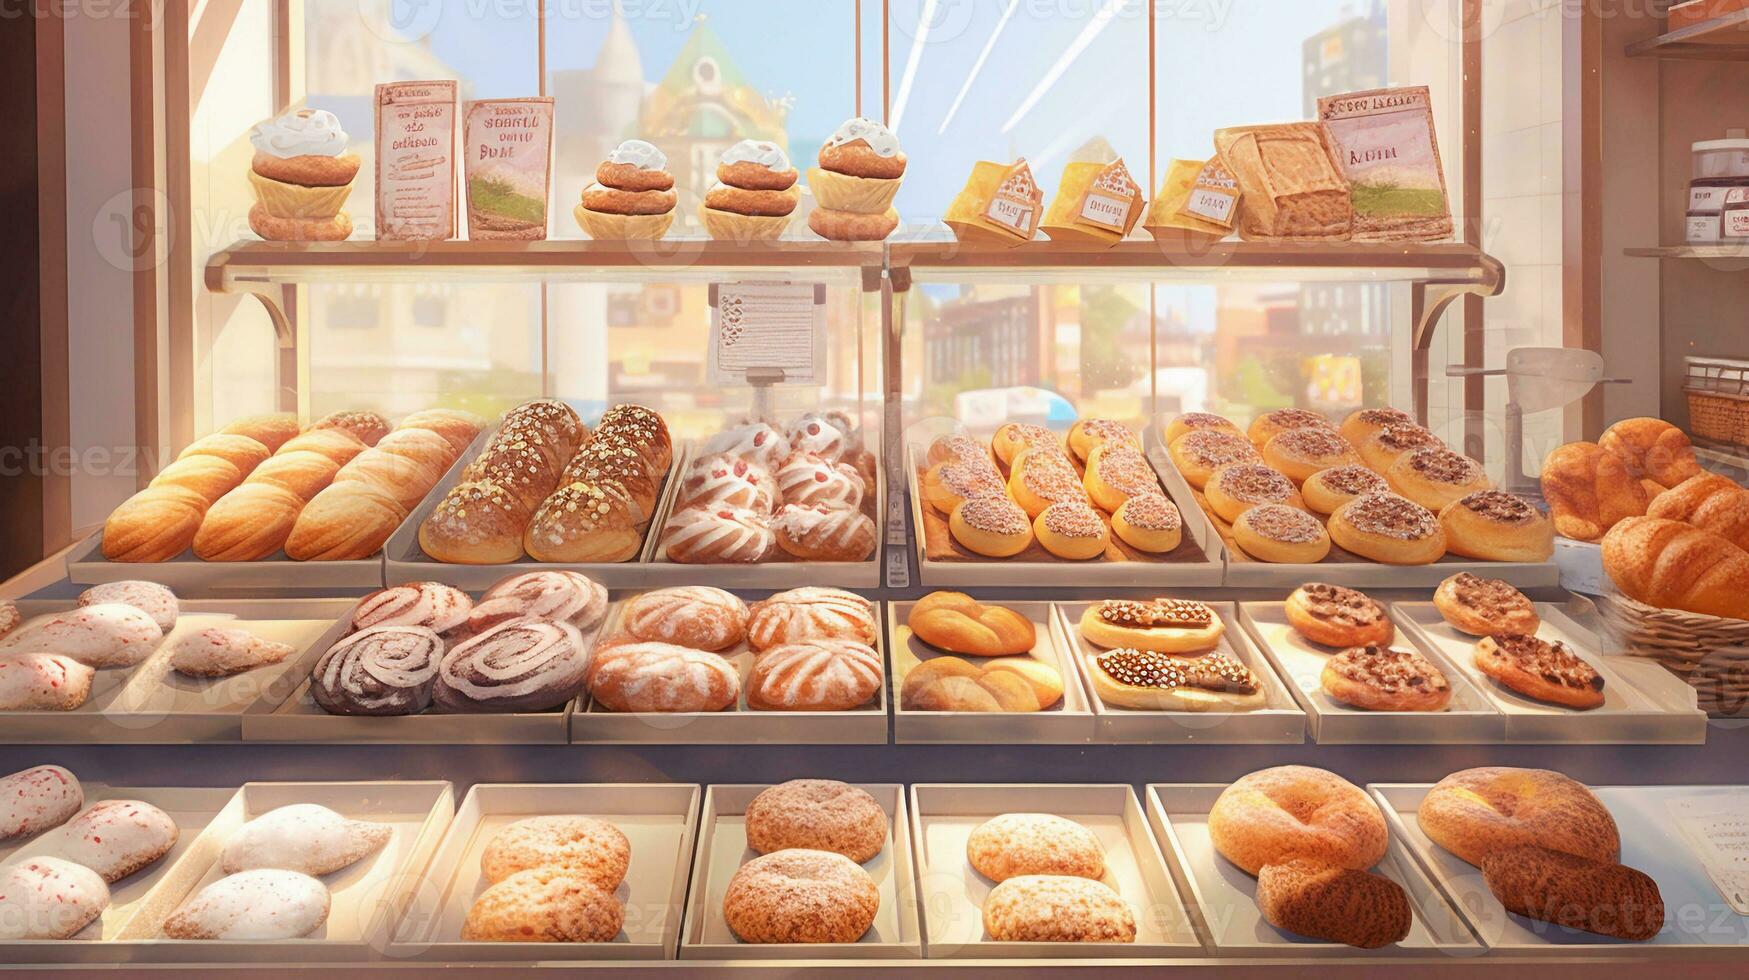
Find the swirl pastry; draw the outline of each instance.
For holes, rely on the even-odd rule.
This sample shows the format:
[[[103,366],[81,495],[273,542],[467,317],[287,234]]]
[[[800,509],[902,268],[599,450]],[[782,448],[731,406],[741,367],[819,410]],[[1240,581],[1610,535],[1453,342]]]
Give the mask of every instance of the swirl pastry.
[[[361,630],[376,626],[421,626],[442,634],[466,623],[473,608],[473,601],[462,591],[446,584],[434,582],[422,582],[398,585],[372,592],[359,601],[352,614],[352,629]]]
[[[613,563],[626,561],[636,556],[643,544],[643,529],[639,520],[640,512],[630,493],[616,481],[606,480],[599,482],[573,482],[561,488],[545,501],[529,522],[523,536],[523,549],[538,562]]]
[[[771,473],[757,464],[738,456],[722,453],[702,458],[689,466],[678,492],[679,508],[695,507],[745,509],[768,515],[772,512],[777,498]]]
[[[836,425],[819,416],[804,416],[789,431],[790,448],[793,452],[811,454],[831,463],[837,463],[843,460],[850,447],[846,433]]]
[[[543,570],[509,577],[492,586],[474,606],[466,621],[469,633],[479,633],[509,622],[528,619],[566,622],[583,631],[591,630],[600,623],[605,614],[608,598],[606,588],[581,573],[565,570]]]
[[[787,436],[769,424],[762,422],[749,422],[713,436],[704,443],[700,451],[704,455],[724,453],[745,459],[770,471],[775,471],[790,452]]]
[[[668,560],[688,564],[721,563],[751,564],[766,560],[775,546],[775,536],[764,517],[753,510],[733,508],[713,508],[693,507],[675,513],[667,524],[663,545]]]
[[[770,523],[779,547],[794,558],[806,561],[860,562],[872,557],[876,544],[876,531],[873,521],[859,510],[821,505],[806,506],[792,503],[783,507]]]
[[[745,637],[750,613],[746,604],[739,598],[721,589],[702,586],[685,586],[648,592],[628,600],[622,609],[619,629],[637,640],[673,644],[708,651],[724,650],[741,642]]]
[[[315,701],[330,714],[376,716],[417,714],[429,707],[444,648],[443,640],[432,629],[418,625],[375,625],[345,637],[325,652],[312,671],[310,689]]]
[[[803,587],[774,595],[752,606],[748,629],[749,642],[755,651],[763,651],[776,646],[814,639],[850,639],[873,646],[878,635],[874,605],[860,595],[839,589],[819,587]]]
[[[820,505],[854,510],[861,506],[867,488],[863,478],[851,467],[841,463],[834,465],[819,455],[797,451],[788,457],[776,474],[776,483],[783,502],[805,506]]]
[[[596,704],[615,712],[710,712],[728,709],[738,702],[741,686],[736,664],[718,654],[661,642],[639,642],[614,645],[600,652],[592,672],[589,689]]]
[[[583,691],[591,656],[577,628],[569,623],[544,620],[517,620],[497,626],[451,649],[440,663],[433,699],[441,707],[458,712],[537,712],[562,706]]]
[[[756,660],[747,684],[749,707],[755,710],[805,711],[843,711],[860,707],[873,698],[885,680],[880,654],[870,646],[850,639],[813,638],[766,649]]]

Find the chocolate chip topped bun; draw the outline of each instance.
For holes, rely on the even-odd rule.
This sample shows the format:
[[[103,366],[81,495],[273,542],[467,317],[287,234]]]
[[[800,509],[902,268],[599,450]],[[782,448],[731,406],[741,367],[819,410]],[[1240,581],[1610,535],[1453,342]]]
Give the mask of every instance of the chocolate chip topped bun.
[[[1373,645],[1386,646],[1395,639],[1395,628],[1384,606],[1359,590],[1325,583],[1308,583],[1291,593],[1285,603],[1285,615],[1289,624],[1305,638],[1315,643],[1338,648]]]

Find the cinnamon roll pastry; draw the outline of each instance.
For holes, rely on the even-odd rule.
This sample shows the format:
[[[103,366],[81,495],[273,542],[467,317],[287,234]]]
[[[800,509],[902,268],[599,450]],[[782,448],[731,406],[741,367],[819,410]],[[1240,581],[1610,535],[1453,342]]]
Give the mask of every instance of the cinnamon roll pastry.
[[[634,515],[638,524],[644,525],[653,517],[661,481],[659,477],[652,475],[650,463],[645,453],[620,434],[610,431],[606,433],[598,432],[588,445],[578,452],[564,468],[562,483],[580,482],[589,483],[615,482],[627,492],[634,505]]]
[[[459,484],[450,490],[421,525],[418,536],[421,549],[426,555],[440,562],[458,564],[505,564],[523,557],[523,533],[532,513],[515,494],[495,483],[487,481],[467,481]]]
[[[416,625],[373,625],[341,639],[322,655],[311,674],[310,691],[317,704],[330,714],[373,716],[418,714],[430,706],[439,667],[444,655],[444,642],[432,628]]]
[[[756,660],[747,683],[748,705],[754,710],[799,711],[846,711],[867,704],[881,687],[885,678],[880,654],[870,646],[852,639],[812,638],[767,649]]]
[[[432,700],[438,705],[454,712],[533,712],[562,706],[583,691],[591,654],[576,626],[566,622],[526,619],[501,624],[449,650],[440,663]]]
[[[637,506],[623,486],[611,480],[599,483],[573,482],[553,493],[533,516],[524,534],[524,548],[536,561],[574,563],[616,563],[634,559],[642,548],[644,526],[639,522]]]
[[[707,651],[720,651],[736,645],[745,639],[750,612],[741,599],[722,589],[700,586],[688,586],[651,591],[628,600],[622,610],[619,629],[636,640],[676,645]]]
[[[791,556],[804,561],[858,562],[867,560],[873,555],[876,543],[876,532],[874,521],[857,509],[791,503],[784,506],[773,519],[770,524],[780,548]]]
[[[669,431],[660,414],[641,405],[621,404],[609,409],[603,416],[598,427],[624,438],[646,455],[649,461],[652,476],[658,480],[665,475],[672,464],[672,443]]]
[[[594,629],[604,618],[608,601],[607,591],[603,586],[583,574],[567,570],[543,570],[513,576],[500,581],[483,594],[467,617],[467,631],[474,635],[509,622],[531,619],[568,623],[586,632]]]
[[[861,475],[852,467],[843,463],[834,464],[820,456],[799,451],[789,456],[776,473],[776,483],[783,503],[807,506],[820,505],[854,510],[860,506],[868,488]]]
[[[878,635],[874,605],[868,600],[854,593],[838,589],[821,587],[804,587],[776,594],[753,605],[748,627],[748,639],[754,651],[763,651],[776,646],[814,639],[849,639],[873,646]]]
[[[739,672],[734,662],[714,653],[661,642],[639,642],[614,645],[600,652],[591,674],[590,691],[596,705],[614,712],[712,712],[731,708],[738,703],[741,688]]]
[[[747,509],[763,514],[771,514],[779,498],[771,472],[744,458],[724,453],[703,457],[690,465],[678,491],[676,506],[682,509],[692,507]]]
[[[765,422],[748,422],[713,436],[704,443],[699,452],[705,455],[724,453],[741,458],[774,473],[790,452],[789,441],[786,435]]]
[[[573,408],[559,399],[541,398],[524,403],[508,412],[504,419],[504,429],[511,429],[526,425],[533,425],[550,436],[562,462],[570,457],[590,439],[590,432]]]
[[[521,437],[495,438],[489,442],[479,456],[469,463],[462,473],[462,481],[489,482],[508,491],[531,513],[557,488],[559,467],[553,463],[553,451],[542,436],[533,439]]]
[[[436,582],[421,582],[397,585],[370,593],[363,597],[355,608],[351,620],[352,629],[356,631],[379,626],[421,626],[443,634],[466,623],[475,603],[465,593],[449,585]]]
[[[789,436],[790,447],[793,452],[813,454],[831,463],[840,462],[851,448],[846,433],[831,422],[819,416],[804,416],[790,429]]]
[[[765,517],[752,510],[728,507],[713,508],[693,507],[675,513],[669,520],[662,545],[669,561],[690,564],[711,564],[720,563],[751,564],[769,559],[776,545],[775,537]]]

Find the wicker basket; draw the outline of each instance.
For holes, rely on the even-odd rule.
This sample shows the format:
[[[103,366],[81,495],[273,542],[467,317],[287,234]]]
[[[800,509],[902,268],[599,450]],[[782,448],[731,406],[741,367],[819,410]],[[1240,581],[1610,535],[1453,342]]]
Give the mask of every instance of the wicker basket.
[[[1656,660],[1697,690],[1699,706],[1713,717],[1749,718],[1749,622],[1650,606],[1615,592],[1595,599],[1611,651]]]
[[[1749,362],[1717,358],[1687,357],[1685,361],[1685,377],[1683,389],[1688,401],[1691,434],[1699,439],[1736,446],[1749,446]]]

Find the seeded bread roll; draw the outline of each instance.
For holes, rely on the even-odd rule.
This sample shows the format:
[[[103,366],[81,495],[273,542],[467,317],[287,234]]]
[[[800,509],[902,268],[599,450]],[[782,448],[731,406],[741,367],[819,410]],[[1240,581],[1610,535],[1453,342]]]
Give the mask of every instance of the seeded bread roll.
[[[1414,918],[1406,891],[1393,880],[1368,872],[1304,859],[1264,866],[1259,872],[1256,899],[1261,914],[1273,926],[1295,934],[1367,949],[1378,948],[1407,939]]]
[[[1083,504],[1065,502],[1052,505],[1036,517],[1033,523],[1034,535],[1042,547],[1056,557],[1068,560],[1084,561],[1100,557],[1105,553],[1110,537],[1110,529],[1098,512]]]
[[[968,550],[987,557],[1002,558],[1011,557],[1024,551],[1034,540],[1032,525],[1027,513],[1013,501],[1004,496],[991,494],[966,501],[953,509],[949,523],[950,532],[954,540]]]

